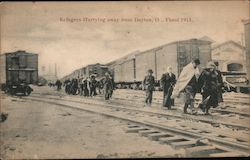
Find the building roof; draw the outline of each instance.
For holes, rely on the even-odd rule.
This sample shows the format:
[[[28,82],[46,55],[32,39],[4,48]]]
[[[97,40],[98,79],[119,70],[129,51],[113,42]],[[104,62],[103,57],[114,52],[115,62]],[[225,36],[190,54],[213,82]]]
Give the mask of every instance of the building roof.
[[[232,40],[231,40],[224,42],[220,44],[216,45],[212,47],[212,50],[216,49],[224,45],[227,45],[231,43],[232,44],[242,49],[245,49],[245,47],[238,43]]]
[[[212,43],[216,42],[215,41],[209,37],[208,36],[204,36],[200,38],[199,39],[199,40],[203,40],[208,41]]]

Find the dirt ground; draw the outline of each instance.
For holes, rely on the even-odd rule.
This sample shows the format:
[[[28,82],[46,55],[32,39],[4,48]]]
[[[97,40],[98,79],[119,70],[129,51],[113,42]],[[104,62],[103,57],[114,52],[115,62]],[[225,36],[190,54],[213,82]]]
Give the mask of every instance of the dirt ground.
[[[9,114],[8,119],[4,122],[0,124],[0,143],[1,159],[26,159],[71,158],[110,158],[163,157],[174,157],[183,156],[183,150],[174,151],[170,146],[161,144],[155,141],[151,141],[145,137],[141,137],[136,133],[125,133],[124,128],[126,127],[126,123],[98,115],[80,111],[74,110],[52,105],[47,105],[40,102],[34,102],[6,96],[1,96],[1,111]]]

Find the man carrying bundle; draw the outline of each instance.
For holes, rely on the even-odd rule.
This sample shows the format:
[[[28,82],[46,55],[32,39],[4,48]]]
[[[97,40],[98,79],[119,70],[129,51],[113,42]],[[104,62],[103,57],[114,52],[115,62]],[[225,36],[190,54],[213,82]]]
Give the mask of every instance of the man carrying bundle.
[[[184,92],[185,98],[184,111],[185,115],[187,113],[187,109],[190,105],[190,109],[192,110],[192,114],[196,113],[195,112],[194,104],[194,100],[195,96],[198,91],[198,79],[200,74],[199,70],[198,65],[200,65],[200,60],[198,59],[196,59],[184,67],[180,75],[174,88],[172,98],[179,97],[181,92]]]

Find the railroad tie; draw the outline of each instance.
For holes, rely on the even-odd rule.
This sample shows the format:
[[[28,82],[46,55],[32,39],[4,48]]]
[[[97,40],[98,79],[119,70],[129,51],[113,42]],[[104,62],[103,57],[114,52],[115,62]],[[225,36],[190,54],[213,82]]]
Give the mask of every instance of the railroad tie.
[[[132,128],[139,127],[138,125],[130,124],[128,124],[128,128]]]
[[[173,135],[168,134],[170,133],[164,133],[160,132],[162,133],[155,133],[149,134],[147,135],[150,140],[158,141],[159,138],[168,137],[172,137]]]
[[[196,140],[190,140],[188,141],[174,142],[170,143],[171,146],[175,149],[183,148],[187,148],[196,146]]]
[[[229,151],[229,152],[215,153],[209,154],[209,157],[244,157],[247,156],[243,154],[238,152],[233,151]]]
[[[140,131],[141,130],[149,130],[147,128],[141,127],[135,127],[131,128],[128,128],[126,131],[126,133],[136,133]]]
[[[159,133],[159,131],[155,130],[140,130],[139,133],[139,135],[143,136],[147,136],[149,134],[155,133]]]
[[[160,138],[166,137],[170,137],[174,136],[169,134],[169,133],[151,133],[153,134],[149,134],[147,135],[150,140],[155,140],[156,141]]]
[[[223,150],[221,150],[214,146],[208,145],[204,145],[206,146],[197,146],[189,148],[186,148],[186,156],[191,157],[202,157],[211,155],[209,154],[221,153],[225,153],[225,151]]]
[[[161,144],[165,144],[165,143],[169,144],[173,142],[177,142],[190,141],[188,139],[180,136],[173,136],[171,137],[165,137],[159,138],[159,140]]]
[[[202,131],[200,130],[191,128],[191,129],[186,130],[189,131],[196,133],[200,133]]]

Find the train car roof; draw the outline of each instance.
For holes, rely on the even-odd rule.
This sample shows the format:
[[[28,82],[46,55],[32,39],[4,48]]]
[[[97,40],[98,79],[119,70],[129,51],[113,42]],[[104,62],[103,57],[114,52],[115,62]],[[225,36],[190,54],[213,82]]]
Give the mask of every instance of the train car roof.
[[[206,44],[211,44],[212,42],[207,40],[195,39],[187,39],[189,40],[185,40],[175,41],[165,44],[152,48],[141,52],[136,54],[135,56],[137,56],[145,53],[151,51],[162,49],[163,47],[175,44],[182,43],[188,43],[196,41],[196,42],[200,42]]]
[[[37,53],[33,53],[27,52],[24,50],[20,50],[13,52],[9,52],[1,54],[2,55],[12,55],[10,54],[19,55],[17,54],[22,55],[39,55]]]

